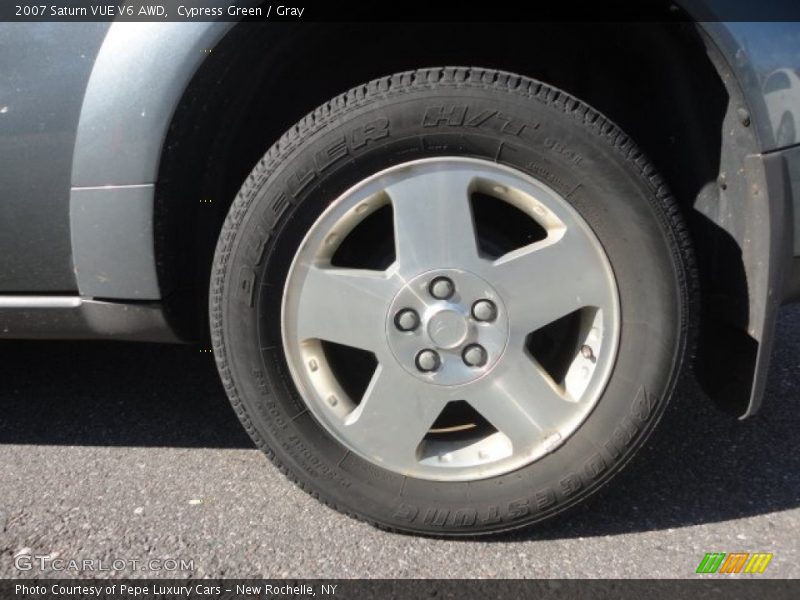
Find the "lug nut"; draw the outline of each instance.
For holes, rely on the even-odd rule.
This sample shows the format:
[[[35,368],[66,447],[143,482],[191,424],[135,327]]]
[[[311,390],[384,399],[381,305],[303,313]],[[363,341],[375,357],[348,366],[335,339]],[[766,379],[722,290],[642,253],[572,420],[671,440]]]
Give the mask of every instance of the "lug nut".
[[[464,349],[462,355],[463,360],[468,366],[477,367],[485,365],[487,361],[487,354],[485,349],[478,344],[471,344]]]
[[[429,287],[430,294],[435,298],[442,300],[448,299],[454,294],[455,290],[453,282],[449,279],[445,277],[436,277],[431,283]]]
[[[438,370],[441,361],[438,353],[433,350],[428,349],[424,349],[417,354],[415,361],[418,369],[423,372],[432,372]]]
[[[494,321],[497,316],[497,309],[495,304],[489,300],[483,299],[475,302],[472,307],[472,315],[477,321],[486,322]]]
[[[420,320],[419,316],[415,310],[411,309],[402,309],[396,314],[394,322],[397,329],[404,332],[414,331],[419,326]]]

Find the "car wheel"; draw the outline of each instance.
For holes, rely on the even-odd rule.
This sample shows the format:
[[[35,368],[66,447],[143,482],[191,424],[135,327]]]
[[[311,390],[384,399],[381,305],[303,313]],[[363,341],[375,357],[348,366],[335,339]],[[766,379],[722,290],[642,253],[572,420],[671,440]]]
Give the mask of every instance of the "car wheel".
[[[626,135],[600,113],[560,90],[521,76],[476,68],[436,68],[392,75],[355,88],[315,110],[287,132],[252,171],[233,204],[219,240],[211,284],[211,324],[216,360],[230,400],[252,439],[297,484],[330,506],[388,529],[437,535],[477,534],[511,529],[544,520],[579,502],[606,483],[641,446],[666,409],[686,357],[692,312],[692,269],[687,235],[676,207],[652,166]]]

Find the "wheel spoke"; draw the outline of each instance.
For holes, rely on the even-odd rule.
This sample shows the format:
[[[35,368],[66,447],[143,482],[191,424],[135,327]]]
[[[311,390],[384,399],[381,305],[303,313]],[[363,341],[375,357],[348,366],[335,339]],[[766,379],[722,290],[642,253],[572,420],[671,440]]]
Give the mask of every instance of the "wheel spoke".
[[[575,403],[570,401],[536,362],[526,354],[520,352],[515,359],[506,358],[498,365],[490,378],[472,392],[468,401],[499,431],[509,437],[516,452],[528,446],[532,446],[536,439],[547,438],[564,427],[565,423],[579,412]]]
[[[469,186],[473,176],[468,170],[441,170],[398,181],[390,185],[386,190],[392,202],[397,256],[401,269],[407,273],[415,273],[429,268],[464,267],[478,259],[475,230],[469,200]]]
[[[346,419],[343,432],[356,446],[378,461],[407,465],[407,472],[412,473],[418,461],[416,450],[425,435],[441,412],[444,402],[425,394],[425,388],[396,367],[386,367],[380,364],[374,374],[360,404]]]
[[[366,350],[376,351],[385,344],[384,327],[387,306],[396,287],[390,274],[367,270],[311,266],[306,277],[297,310],[297,331],[300,340],[319,339],[342,344]]]
[[[512,252],[498,259],[491,268],[491,278],[506,304],[512,328],[520,334],[525,335],[581,308],[591,306],[602,308],[612,306],[613,300],[608,289],[606,268],[597,251],[583,234],[568,230],[556,241],[547,239]]]

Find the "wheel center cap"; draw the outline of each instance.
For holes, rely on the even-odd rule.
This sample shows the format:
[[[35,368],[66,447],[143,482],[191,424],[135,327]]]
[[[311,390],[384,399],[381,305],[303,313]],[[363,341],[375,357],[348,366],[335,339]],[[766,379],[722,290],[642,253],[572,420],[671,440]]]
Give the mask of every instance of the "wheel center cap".
[[[459,345],[466,339],[468,332],[468,324],[464,316],[454,310],[445,309],[438,312],[433,315],[428,322],[428,334],[432,342],[439,348],[450,349]]]
[[[509,337],[508,317],[502,300],[491,284],[472,272],[454,268],[430,270],[409,278],[393,299],[387,312],[385,331],[389,348],[398,362],[408,373],[429,384],[447,386],[467,384],[480,378],[490,372],[503,354]],[[489,301],[494,307],[495,312],[492,318],[481,320],[472,313],[472,308],[478,300]],[[434,293],[431,287],[438,279],[448,279],[453,289],[445,297]],[[474,346],[479,347],[482,355],[465,356],[465,351]],[[401,323],[397,318],[402,315],[406,316]]]

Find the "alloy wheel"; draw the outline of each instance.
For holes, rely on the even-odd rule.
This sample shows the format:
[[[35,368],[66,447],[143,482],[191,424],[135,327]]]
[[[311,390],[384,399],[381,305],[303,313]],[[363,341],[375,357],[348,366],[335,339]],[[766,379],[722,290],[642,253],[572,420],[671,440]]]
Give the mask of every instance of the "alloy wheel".
[[[460,157],[443,157],[414,161],[383,170],[339,196],[311,227],[292,262],[284,291],[282,314],[283,344],[291,374],[309,411],[350,451],[384,468],[407,476],[440,481],[468,481],[506,473],[529,464],[556,449],[582,424],[600,398],[614,364],[619,336],[619,303],[613,271],[596,235],[564,198],[537,179],[521,171],[487,161]],[[390,208],[392,229],[376,237],[392,236],[390,263],[383,269],[337,265],[336,254],[351,234],[370,225],[369,216]],[[512,248],[484,243],[480,215],[472,199],[484,196],[516,209],[520,220],[529,219],[541,232]],[[370,357],[367,361],[332,360],[328,344],[354,349]],[[360,387],[347,384],[348,370],[370,371],[355,374],[366,384]],[[364,253],[379,251],[366,245]]]

